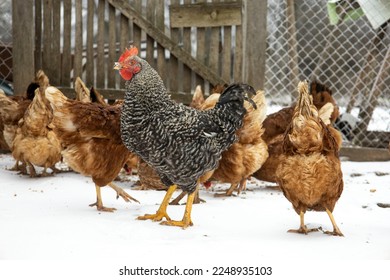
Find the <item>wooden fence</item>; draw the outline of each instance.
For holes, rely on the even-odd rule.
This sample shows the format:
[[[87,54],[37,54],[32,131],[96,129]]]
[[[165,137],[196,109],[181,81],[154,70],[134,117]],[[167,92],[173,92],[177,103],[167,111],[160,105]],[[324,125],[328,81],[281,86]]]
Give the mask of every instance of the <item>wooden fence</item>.
[[[192,90],[199,84],[205,89],[212,85],[241,81],[249,83],[258,88],[263,88],[265,65],[266,27],[267,1],[217,1],[207,2],[203,0],[196,1],[186,0],[157,1],[149,0],[39,0],[31,1],[13,0],[13,16],[19,19],[13,21],[14,85],[16,93],[22,92],[38,69],[42,69],[48,74],[51,84],[61,87],[65,92],[71,93],[75,77],[81,77],[88,86],[94,86],[110,99],[123,97],[123,82],[116,71],[112,70],[113,65],[125,48],[133,44],[141,49],[141,55],[158,71],[169,91],[182,102],[188,102]]]

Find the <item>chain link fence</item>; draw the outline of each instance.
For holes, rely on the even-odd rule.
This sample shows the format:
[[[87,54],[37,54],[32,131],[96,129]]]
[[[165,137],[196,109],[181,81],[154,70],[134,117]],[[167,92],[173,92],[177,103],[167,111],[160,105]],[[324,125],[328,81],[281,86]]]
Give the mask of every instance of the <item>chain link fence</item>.
[[[360,146],[386,148],[389,142],[390,128],[390,30],[388,22],[375,29],[356,1],[352,0],[341,1],[335,5],[335,14],[337,13],[339,23],[332,25],[329,16],[327,0],[268,0],[268,32],[265,92],[270,103],[278,106],[270,106],[276,110],[281,106],[287,106],[295,100],[297,81],[304,79],[315,79],[331,88],[334,97],[340,108],[341,116],[337,124],[342,127],[345,141],[343,146]],[[375,9],[370,11],[374,19],[380,19],[382,11]],[[390,10],[390,0],[376,0],[371,2],[380,2]]]
[[[296,97],[296,87],[299,80],[306,79],[315,79],[331,88],[334,96],[340,108],[341,116],[338,125],[343,126],[344,146],[358,146],[387,148],[390,136],[390,30],[388,21],[375,29],[369,19],[366,11],[356,10],[360,7],[357,0],[344,0],[334,5],[338,24],[331,24],[328,9],[328,0],[268,0],[267,35],[265,91],[271,113],[294,102]],[[0,87],[5,89],[12,80],[12,1],[1,1],[0,6]],[[372,9],[371,17],[380,19],[381,9]],[[370,2],[380,2],[390,10],[390,0],[374,0]]]
[[[12,79],[12,10],[11,1],[0,1],[0,88],[8,94],[12,93],[12,87],[10,87]]]

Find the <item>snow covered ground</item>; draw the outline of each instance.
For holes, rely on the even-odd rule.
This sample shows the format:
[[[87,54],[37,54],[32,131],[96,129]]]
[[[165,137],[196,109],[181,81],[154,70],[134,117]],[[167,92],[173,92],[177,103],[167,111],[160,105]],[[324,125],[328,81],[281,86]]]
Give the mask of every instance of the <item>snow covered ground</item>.
[[[322,261],[352,261],[352,266],[362,261],[385,260],[386,267],[390,261],[390,208],[381,208],[376,203],[390,203],[390,162],[342,162],[345,186],[344,191],[335,208],[334,214],[336,221],[345,237],[335,237],[316,232],[305,235],[287,233],[288,229],[299,227],[299,217],[280,191],[273,188],[271,184],[251,179],[246,192],[237,197],[217,198],[213,194],[220,189],[225,189],[228,185],[218,184],[208,190],[201,190],[201,197],[207,201],[193,207],[192,219],[195,225],[185,230],[179,228],[163,226],[153,222],[135,220],[138,215],[155,212],[165,193],[160,191],[142,191],[131,188],[138,177],[132,175],[131,180],[117,183],[131,195],[139,200],[141,204],[127,203],[120,199],[116,200],[114,191],[108,188],[102,188],[104,206],[118,208],[114,213],[99,212],[87,204],[95,202],[95,189],[91,179],[72,172],[62,173],[51,177],[29,178],[8,170],[15,163],[10,155],[0,154],[0,261],[0,267],[7,268],[7,260],[26,261],[51,261],[77,262],[85,260],[101,263],[101,261],[128,260],[122,264],[133,265],[190,264],[215,265],[276,265],[288,261],[302,261],[306,263]],[[310,212],[305,215],[305,221],[309,227],[321,227],[325,230],[333,230],[326,213]],[[185,206],[169,206],[168,211],[172,219],[181,219]],[[16,264],[11,261],[11,268]]]

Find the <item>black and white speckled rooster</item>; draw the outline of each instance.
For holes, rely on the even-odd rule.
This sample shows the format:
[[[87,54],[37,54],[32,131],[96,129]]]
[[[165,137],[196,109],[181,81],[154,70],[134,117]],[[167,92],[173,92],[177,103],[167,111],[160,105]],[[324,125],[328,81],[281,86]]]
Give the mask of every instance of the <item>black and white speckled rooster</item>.
[[[171,99],[158,73],[144,60],[137,56],[138,52],[137,47],[131,47],[123,53],[114,67],[126,81],[126,87],[125,100],[122,108],[121,121],[121,133],[124,144],[131,151],[137,154],[157,171],[161,179],[169,188],[156,214],[140,216],[141,220],[151,219],[155,221],[160,221],[164,218],[168,219],[161,224],[185,227],[192,225],[191,213],[194,194],[201,176],[211,176],[213,171],[217,166],[223,151],[227,149],[237,140],[236,131],[242,126],[243,118],[246,113],[244,106],[244,99],[254,104],[247,94],[254,95],[255,91],[251,86],[244,84],[233,84],[224,91],[215,107],[207,111],[200,111],[177,103]],[[166,211],[170,199],[177,186],[187,192],[188,196],[184,217],[181,221],[172,221]]]

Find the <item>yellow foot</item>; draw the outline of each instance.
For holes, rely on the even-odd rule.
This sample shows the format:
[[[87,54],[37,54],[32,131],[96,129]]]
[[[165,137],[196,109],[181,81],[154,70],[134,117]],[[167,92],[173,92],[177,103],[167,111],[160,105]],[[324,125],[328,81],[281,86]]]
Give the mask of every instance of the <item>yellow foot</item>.
[[[164,218],[166,218],[169,222],[171,219],[166,212],[159,212],[159,211],[155,213],[157,214],[146,214],[142,216],[137,217],[138,220],[151,220],[157,222],[155,221],[160,221]]]
[[[91,207],[92,207],[96,206],[98,211],[109,212],[113,212],[117,210],[116,208],[110,208],[102,206],[99,206],[97,202],[94,203],[89,205]]]
[[[288,232],[293,233],[305,234],[306,235],[310,232],[311,232],[319,231],[319,228],[308,229],[305,225],[304,227],[300,227],[300,228],[296,230],[292,229],[288,230]]]
[[[193,224],[191,220],[187,221],[189,220],[176,221],[170,220],[169,221],[165,221],[160,223],[162,225],[174,226],[183,227],[181,228],[185,229],[189,226],[193,226]]]

